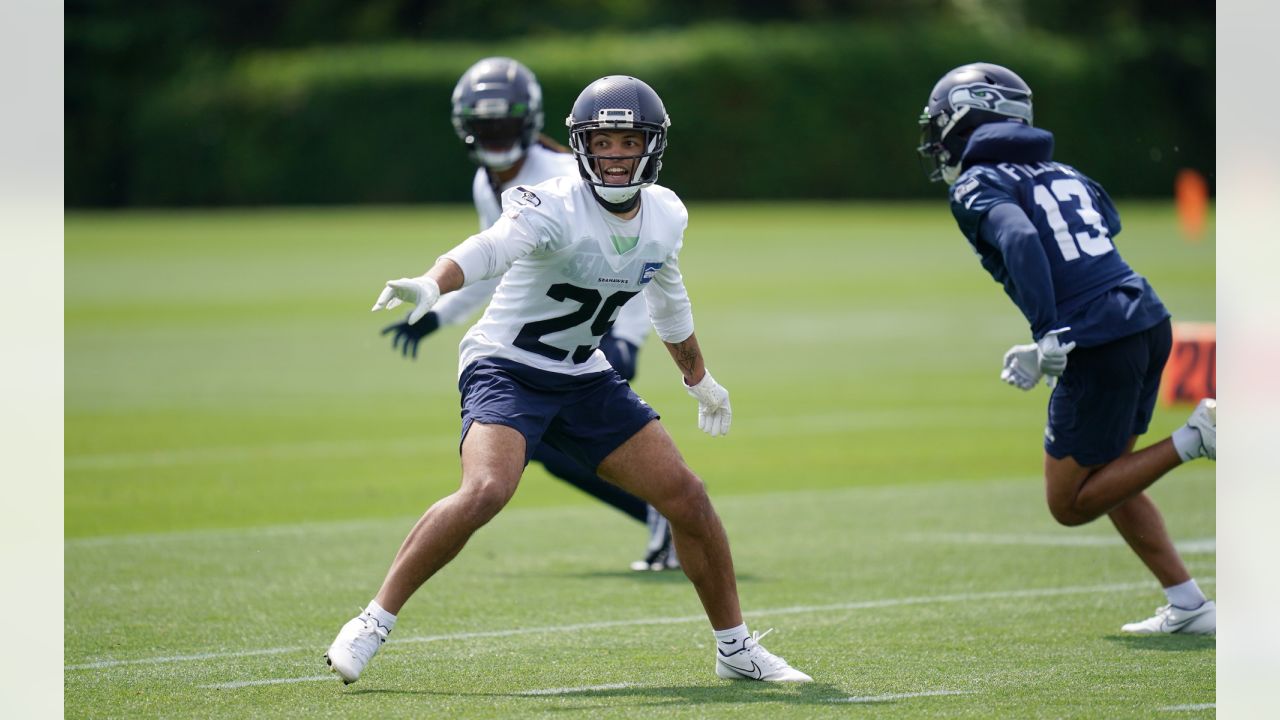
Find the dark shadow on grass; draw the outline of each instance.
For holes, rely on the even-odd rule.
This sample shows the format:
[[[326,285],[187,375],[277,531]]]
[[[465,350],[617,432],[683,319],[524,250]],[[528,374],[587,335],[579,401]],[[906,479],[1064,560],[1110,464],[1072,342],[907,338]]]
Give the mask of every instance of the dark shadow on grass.
[[[1161,634],[1159,635],[1111,635],[1105,636],[1106,640],[1123,645],[1135,650],[1151,650],[1167,652],[1184,652],[1216,649],[1216,637],[1211,637],[1200,635],[1177,635]]]
[[[462,692],[441,690],[393,689],[373,688],[347,691],[351,695],[371,694],[431,696],[463,698],[506,698],[526,701],[541,712],[574,711],[601,709],[599,705],[553,704],[557,701],[577,699],[610,700],[624,701],[630,707],[647,707],[755,703],[780,703],[794,705],[823,705],[832,704],[849,697],[849,692],[825,683],[782,683],[727,682],[716,686],[679,686],[639,685],[632,687],[584,690],[544,695],[530,695],[523,691],[513,692]]]

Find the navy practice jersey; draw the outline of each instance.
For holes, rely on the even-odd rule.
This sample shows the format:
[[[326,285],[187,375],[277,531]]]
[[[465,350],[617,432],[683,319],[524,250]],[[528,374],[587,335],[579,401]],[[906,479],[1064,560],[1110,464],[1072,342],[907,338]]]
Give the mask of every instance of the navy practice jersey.
[[[980,262],[1018,306],[1030,324],[1033,338],[1038,340],[1050,330],[1070,326],[1063,342],[1074,341],[1083,347],[1095,346],[1150,328],[1170,315],[1150,285],[1123,260],[1113,242],[1121,227],[1119,215],[1102,186],[1070,166],[1052,161],[1052,134],[1017,123],[995,123],[977,128],[964,154],[965,169],[951,188],[951,208],[960,228],[980,258]],[[1005,203],[1022,211],[1007,209],[991,212]]]

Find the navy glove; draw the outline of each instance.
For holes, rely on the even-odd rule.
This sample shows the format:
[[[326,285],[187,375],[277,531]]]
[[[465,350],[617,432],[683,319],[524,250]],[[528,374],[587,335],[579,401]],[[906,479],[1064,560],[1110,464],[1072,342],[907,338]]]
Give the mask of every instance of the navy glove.
[[[392,344],[393,350],[399,349],[404,356],[416,359],[418,352],[418,345],[421,340],[435,331],[440,327],[439,316],[433,312],[428,312],[416,323],[410,324],[407,319],[384,328],[380,334],[385,335],[392,332]]]

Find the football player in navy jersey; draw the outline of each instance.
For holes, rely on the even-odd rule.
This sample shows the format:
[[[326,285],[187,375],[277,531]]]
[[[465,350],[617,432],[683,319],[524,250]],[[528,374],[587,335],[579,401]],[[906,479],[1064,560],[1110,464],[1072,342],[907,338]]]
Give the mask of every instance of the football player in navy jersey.
[[[678,259],[688,221],[687,209],[675,193],[657,184],[670,119],[656,91],[633,76],[605,76],[585,87],[566,120],[578,173],[504,191],[499,220],[445,253],[421,276],[387,281],[372,310],[410,306],[409,324],[419,322],[444,295],[483,280],[502,277],[481,319],[467,332],[459,346],[459,389],[462,397],[461,482],[457,491],[431,505],[409,532],[374,598],[360,614],[343,625],[324,657],[345,683],[355,682],[391,632],[404,605],[417,590],[461,551],[471,535],[496,515],[511,498],[535,447],[546,442],[654,506],[669,520],[683,570],[696,591],[715,637],[714,672],[722,679],[804,683],[813,679],[759,644],[762,633],[749,633],[742,614],[728,539],[701,480],[684,461],[653,408],[639,398],[598,349],[622,307],[643,292],[650,321],[679,369],[684,389],[696,400],[698,427],[714,437],[728,433],[732,416],[728,393],[709,373],[694,330],[693,314]]]
[[[544,116],[541,86],[533,72],[519,61],[504,57],[487,57],[476,62],[460,77],[450,98],[453,129],[478,167],[472,181],[472,193],[481,231],[500,219],[500,195],[510,188],[536,184],[555,177],[577,174],[576,163],[570,151],[542,133]],[[548,472],[646,525],[649,532],[643,557],[630,564],[634,571],[660,571],[680,568],[667,519],[642,500],[604,480],[572,458],[548,445],[541,445],[533,452],[533,460],[542,464]],[[488,303],[501,278],[476,282],[443,298],[417,324],[402,320],[386,327],[381,333],[392,335],[392,347],[407,357],[416,358],[420,342],[440,327],[460,323],[472,317]],[[651,328],[643,299],[623,305],[613,326],[600,341],[600,349],[626,382],[636,376],[638,352]]]
[[[1044,470],[1048,508],[1057,522],[1076,527],[1105,515],[1164,588],[1167,601],[1150,619],[1123,625],[1125,633],[1216,634],[1216,610],[1189,574],[1167,532],[1158,509],[1144,491],[1172,468],[1199,457],[1216,458],[1216,401],[1203,399],[1185,424],[1164,440],[1134,452],[1135,440],[1148,429],[1161,375],[1172,344],[1170,315],[1150,284],[1124,261],[1112,242],[1121,229],[1119,214],[1102,186],[1071,166],[1053,160],[1053,134],[1032,126],[1031,89],[1016,73],[995,64],[976,63],[953,69],[936,82],[920,120],[923,138],[918,152],[933,163],[931,178],[950,185],[950,210],[985,268],[1028,319],[1032,343],[1013,346],[1005,355],[1000,379],[1025,391],[1033,389],[1043,377],[1051,389],[1044,443]]]

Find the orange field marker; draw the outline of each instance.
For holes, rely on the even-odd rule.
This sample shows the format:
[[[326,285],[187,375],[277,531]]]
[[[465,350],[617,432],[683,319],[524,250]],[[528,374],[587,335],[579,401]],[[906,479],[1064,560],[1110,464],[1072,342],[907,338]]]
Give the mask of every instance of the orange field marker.
[[[1175,198],[1180,227],[1188,241],[1199,242],[1204,235],[1208,206],[1208,186],[1203,176],[1197,171],[1190,169],[1183,169],[1178,172],[1175,182]]]
[[[1163,372],[1160,391],[1162,403],[1168,405],[1182,402],[1197,403],[1201,398],[1216,398],[1216,331],[1214,323],[1173,323],[1173,348]]]

